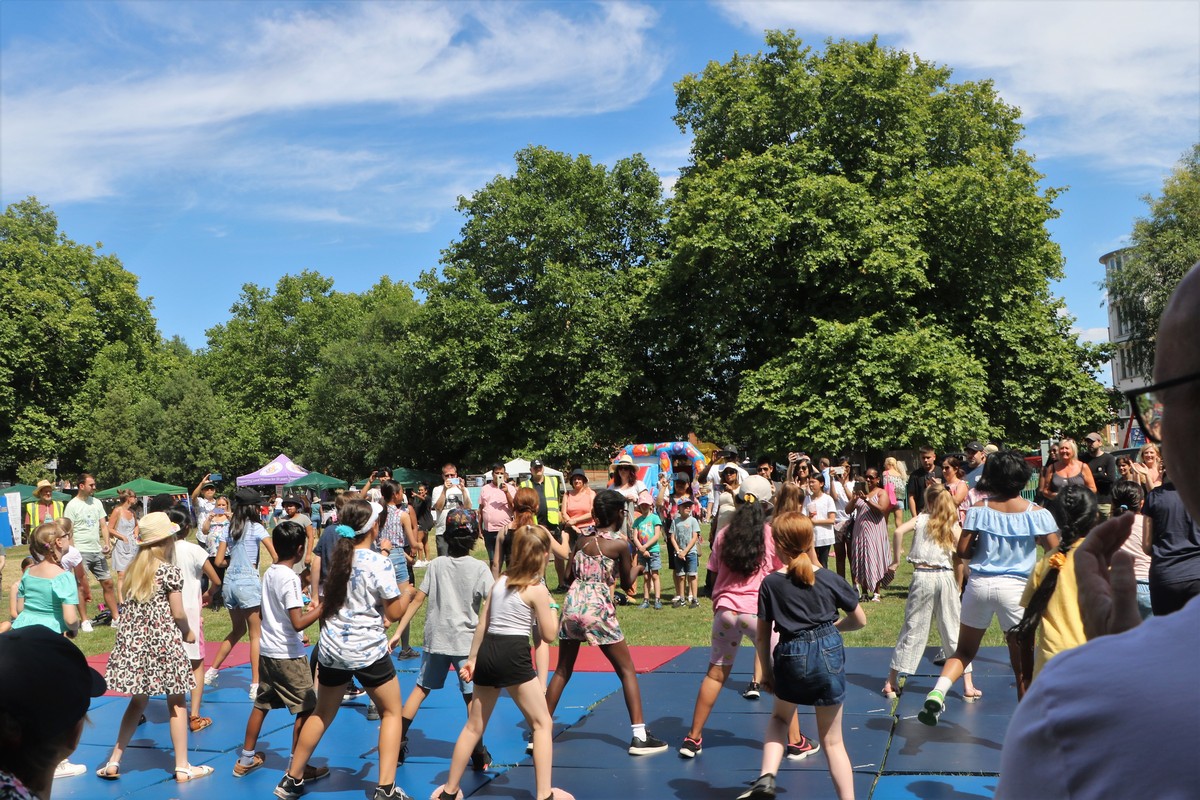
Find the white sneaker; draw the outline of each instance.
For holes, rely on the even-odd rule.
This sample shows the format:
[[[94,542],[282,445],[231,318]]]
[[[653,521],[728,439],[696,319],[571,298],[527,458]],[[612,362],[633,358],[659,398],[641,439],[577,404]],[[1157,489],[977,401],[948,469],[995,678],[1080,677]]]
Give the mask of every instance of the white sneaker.
[[[214,668],[209,668],[204,675],[203,681],[206,686],[216,686],[219,676],[219,671]]]
[[[77,776],[82,774],[87,771],[86,765],[72,763],[65,759],[56,766],[54,774],[54,779]]]
[[[252,683],[249,687],[248,695],[250,700],[255,700],[257,693],[259,685],[258,683]]]
[[[93,626],[90,620],[85,620],[81,621],[80,629],[82,632],[89,633],[93,632]]]
[[[428,562],[424,560],[418,560],[414,562],[414,569],[420,568],[424,568],[428,566]]]

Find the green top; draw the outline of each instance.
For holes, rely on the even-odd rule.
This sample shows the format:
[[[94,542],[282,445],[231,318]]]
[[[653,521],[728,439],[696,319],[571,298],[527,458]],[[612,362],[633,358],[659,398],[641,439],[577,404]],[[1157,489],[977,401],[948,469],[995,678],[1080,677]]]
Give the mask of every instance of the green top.
[[[41,578],[26,572],[18,585],[18,596],[24,599],[24,607],[12,624],[13,628],[42,625],[58,633],[64,633],[67,629],[63,613],[63,604],[77,605],[79,601],[77,585],[74,576],[71,572],[65,571],[53,578]]]

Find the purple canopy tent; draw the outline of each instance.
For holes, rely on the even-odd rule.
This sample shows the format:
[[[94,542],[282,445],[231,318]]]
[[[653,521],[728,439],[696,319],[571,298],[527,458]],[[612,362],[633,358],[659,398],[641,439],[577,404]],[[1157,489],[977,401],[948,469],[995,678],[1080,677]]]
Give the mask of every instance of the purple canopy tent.
[[[238,486],[283,485],[306,475],[308,471],[298,466],[286,454],[281,454],[258,470],[249,474],[238,477],[236,482]]]

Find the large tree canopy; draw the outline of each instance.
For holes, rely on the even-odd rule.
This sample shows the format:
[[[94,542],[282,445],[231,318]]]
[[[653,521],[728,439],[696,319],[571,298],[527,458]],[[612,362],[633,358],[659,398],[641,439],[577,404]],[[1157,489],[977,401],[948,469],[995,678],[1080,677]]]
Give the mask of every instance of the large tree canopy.
[[[1165,180],[1160,198],[1145,197],[1151,213],[1135,222],[1131,239],[1131,250],[1122,267],[1106,276],[1109,302],[1120,307],[1122,318],[1129,323],[1130,341],[1122,356],[1130,359],[1133,366],[1148,378],[1151,372],[1159,320],[1171,295],[1191,266],[1200,261],[1200,143],[1197,143]]]
[[[126,374],[137,374],[151,368],[161,344],[150,301],[137,294],[138,279],[113,255],[100,255],[94,247],[78,244],[59,231],[56,215],[33,197],[9,206],[0,220],[0,306],[6,310],[0,317],[0,456],[0,470],[30,461],[43,462],[57,455],[73,463],[82,450],[78,426],[90,416],[94,405],[107,390],[113,362],[118,359]]]
[[[443,252],[441,276],[426,272],[416,284],[427,296],[415,327],[417,347],[413,357],[423,389],[424,452],[483,460],[519,453],[555,456],[608,455],[612,443],[639,430],[655,412],[638,390],[647,381],[647,351],[658,333],[646,326],[646,297],[657,280],[664,240],[661,182],[640,155],[620,160],[610,170],[584,156],[575,157],[540,147],[517,152],[515,175],[498,177],[458,206],[467,219],[459,238]]]
[[[692,358],[706,367],[696,415],[733,413],[745,440],[789,431],[791,440],[828,442],[829,447],[869,446],[890,436],[891,445],[954,444],[966,433],[1027,444],[1058,428],[1079,430],[1106,418],[1106,395],[1094,376],[1100,353],[1076,342],[1047,283],[1062,276],[1060,252],[1046,231],[1056,191],[1040,189],[1030,156],[1020,148],[1019,110],[1000,101],[990,82],[951,83],[949,70],[875,43],[829,42],[822,53],[808,48],[792,33],[770,32],[767,52],[710,65],[677,83],[677,124],[694,135],[690,162],[677,183],[669,228],[673,259],[655,302],[669,320],[664,329],[680,332],[663,352],[668,360]],[[794,404],[768,403],[763,390],[785,390],[805,406],[819,398],[848,404],[838,412],[798,413]],[[830,426],[864,404],[889,422],[886,436],[867,425]],[[701,286],[701,337],[682,322],[696,312],[691,299]],[[826,384],[838,379],[862,387],[840,402]],[[961,404],[968,423],[928,429],[928,418],[951,420]],[[958,387],[939,384],[936,376],[961,375],[970,382]],[[986,392],[977,392],[979,376],[986,376]],[[914,352],[914,336],[929,341]],[[836,363],[811,363],[816,356]]]

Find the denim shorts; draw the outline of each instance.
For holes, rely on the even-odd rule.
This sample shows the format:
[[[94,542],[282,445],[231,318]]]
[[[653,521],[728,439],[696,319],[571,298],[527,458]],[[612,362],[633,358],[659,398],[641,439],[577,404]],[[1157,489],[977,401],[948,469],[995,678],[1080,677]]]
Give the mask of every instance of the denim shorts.
[[[403,584],[409,581],[409,577],[407,559],[404,550],[399,547],[393,547],[390,552],[389,555],[396,579],[398,584]]]
[[[261,607],[262,603],[261,586],[260,580],[255,576],[238,574],[231,574],[227,572],[222,587],[222,597],[225,608],[233,610],[245,610]]]
[[[677,557],[676,562],[676,575],[683,576],[694,576],[698,574],[698,564],[699,556],[697,551],[694,549],[683,557]]]
[[[661,553],[658,551],[652,551],[646,556],[639,555],[639,561],[644,571],[658,572],[661,568]]]
[[[846,691],[844,646],[841,635],[830,622],[786,640],[782,639],[775,648],[773,657],[776,697],[787,702],[807,706],[829,706],[842,704]]]
[[[422,657],[417,680],[417,685],[428,691],[439,689],[443,687],[450,669],[454,668],[455,676],[458,681],[460,690],[464,695],[473,694],[473,682],[464,681],[458,674],[461,663],[466,661],[469,656],[463,655],[459,656],[431,653],[426,648],[422,653]]]

